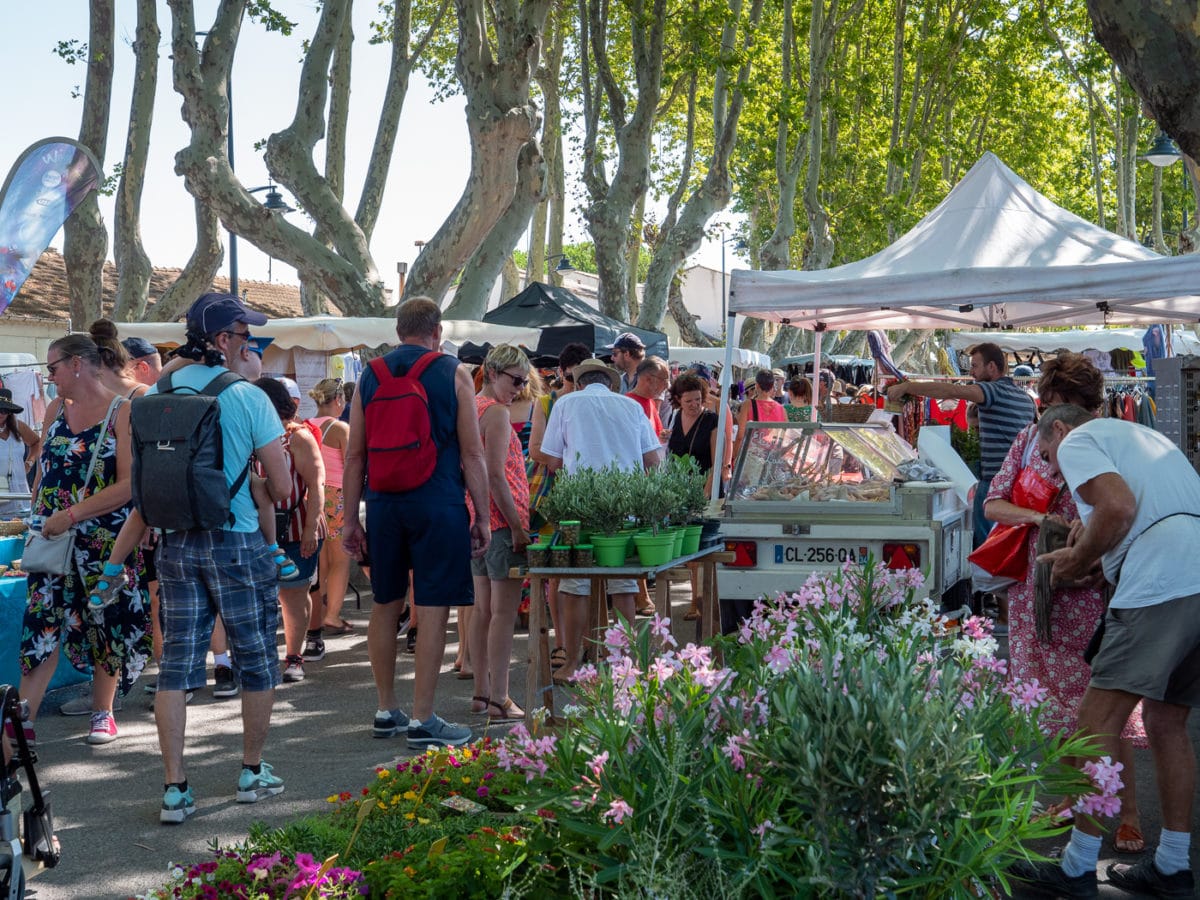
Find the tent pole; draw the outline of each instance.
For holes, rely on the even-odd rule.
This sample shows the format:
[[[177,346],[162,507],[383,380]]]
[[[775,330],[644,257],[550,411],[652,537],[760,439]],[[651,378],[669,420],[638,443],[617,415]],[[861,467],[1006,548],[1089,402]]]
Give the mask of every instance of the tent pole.
[[[721,483],[725,465],[726,428],[730,413],[729,404],[730,387],[732,382],[733,338],[735,331],[735,314],[731,312],[727,314],[726,331],[725,360],[720,379],[720,391],[718,420],[716,457],[713,462],[713,476],[710,500],[715,501],[719,500]]]
[[[823,336],[825,325],[818,323],[814,330],[814,367],[812,389],[812,405],[810,415],[810,421],[817,422],[817,412],[819,405],[820,393],[822,350]]]

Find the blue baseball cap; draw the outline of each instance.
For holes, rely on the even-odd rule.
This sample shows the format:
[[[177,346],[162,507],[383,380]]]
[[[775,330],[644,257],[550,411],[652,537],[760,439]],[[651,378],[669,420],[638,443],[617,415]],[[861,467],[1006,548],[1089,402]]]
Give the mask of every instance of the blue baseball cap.
[[[261,358],[265,349],[273,342],[274,337],[252,336],[247,342],[247,346],[249,350],[255,353]]]
[[[156,347],[146,339],[134,336],[126,338],[120,342],[130,357],[135,360],[158,354]]]
[[[242,322],[250,326],[258,326],[267,324],[268,318],[265,314],[249,309],[234,294],[210,293],[200,296],[187,311],[186,322],[188,331],[210,336],[229,329],[235,323]]]

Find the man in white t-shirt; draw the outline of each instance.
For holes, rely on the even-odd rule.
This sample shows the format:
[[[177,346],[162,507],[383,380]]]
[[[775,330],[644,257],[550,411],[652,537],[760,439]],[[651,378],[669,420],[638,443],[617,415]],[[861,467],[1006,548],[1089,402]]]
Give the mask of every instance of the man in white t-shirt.
[[[1099,574],[1116,588],[1107,613],[1102,643],[1092,662],[1092,676],[1079,710],[1078,725],[1115,760],[1121,728],[1140,699],[1154,759],[1163,823],[1158,849],[1134,865],[1116,863],[1107,867],[1109,884],[1155,896],[1192,896],[1194,885],[1188,856],[1196,759],[1185,728],[1190,709],[1200,705],[1200,569],[1190,563],[1200,543],[1200,478],[1186,457],[1164,436],[1143,426],[1117,419],[1096,419],[1081,407],[1062,405],[1049,408],[1038,423],[1041,456],[1063,477],[1076,500],[1082,521],[1073,530],[1067,547],[1041,558],[1053,562],[1052,581],[1071,581]],[[1101,839],[1099,829],[1091,818],[1079,815],[1061,861],[1018,866],[1013,875],[1066,896],[1097,896],[1096,867]]]
[[[619,373],[599,360],[589,359],[576,366],[573,371],[576,389],[556,402],[547,421],[540,452],[551,460],[548,468],[552,471],[562,468],[569,473],[585,468],[600,469],[615,465],[624,471],[638,471],[655,467],[660,459],[660,441],[642,408],[637,402],[616,392],[620,384]],[[590,579],[565,579],[560,580],[559,605],[567,662],[553,675],[556,683],[566,683],[578,665],[587,615],[587,604],[579,601],[590,593]],[[613,595],[614,608],[632,624],[635,617],[636,580],[630,579],[608,579],[607,591]]]

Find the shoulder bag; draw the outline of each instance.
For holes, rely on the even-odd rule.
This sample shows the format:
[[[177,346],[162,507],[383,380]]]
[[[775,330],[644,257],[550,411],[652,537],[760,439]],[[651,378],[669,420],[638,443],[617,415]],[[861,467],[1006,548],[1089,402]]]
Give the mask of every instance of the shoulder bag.
[[[59,535],[45,538],[40,532],[31,530],[27,533],[21,561],[22,569],[28,572],[62,576],[73,572],[73,552],[76,526],[71,526]],[[87,486],[91,480],[108,427],[115,410],[124,400],[119,396],[114,398],[108,409],[97,438],[86,475],[81,488],[81,497],[86,497]]]

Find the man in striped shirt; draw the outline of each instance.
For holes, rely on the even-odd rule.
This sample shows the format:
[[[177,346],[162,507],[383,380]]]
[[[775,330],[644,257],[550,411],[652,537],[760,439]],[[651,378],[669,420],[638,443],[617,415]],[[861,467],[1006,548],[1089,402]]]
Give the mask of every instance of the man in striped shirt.
[[[970,372],[975,384],[926,381],[905,381],[888,388],[888,400],[902,400],[905,396],[965,400],[975,403],[978,408],[981,457],[981,479],[975,493],[973,510],[974,546],[978,547],[986,537],[992,525],[983,515],[983,501],[1017,434],[1035,419],[1036,409],[1032,398],[1007,375],[1007,362],[1003,350],[995,343],[983,343],[972,348]]]

